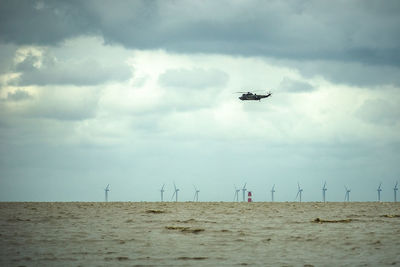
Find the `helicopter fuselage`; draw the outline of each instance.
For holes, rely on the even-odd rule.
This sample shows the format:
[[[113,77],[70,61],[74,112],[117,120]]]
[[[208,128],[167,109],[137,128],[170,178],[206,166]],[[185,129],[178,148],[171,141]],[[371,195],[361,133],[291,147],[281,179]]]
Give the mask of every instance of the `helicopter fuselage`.
[[[248,92],[249,93],[241,94],[243,95],[238,98],[243,101],[250,100],[255,100],[259,101],[263,98],[267,98],[267,97],[271,96],[271,93],[269,93],[265,95],[259,95]]]

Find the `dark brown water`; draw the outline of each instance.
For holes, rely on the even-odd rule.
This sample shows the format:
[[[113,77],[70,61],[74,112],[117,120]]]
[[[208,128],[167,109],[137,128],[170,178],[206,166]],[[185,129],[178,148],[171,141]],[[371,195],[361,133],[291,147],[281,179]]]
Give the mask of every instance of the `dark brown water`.
[[[133,203],[127,202],[105,203],[75,203],[0,203],[0,266],[70,266],[171,265],[221,266],[246,265],[311,266],[400,265],[400,203],[190,203]]]

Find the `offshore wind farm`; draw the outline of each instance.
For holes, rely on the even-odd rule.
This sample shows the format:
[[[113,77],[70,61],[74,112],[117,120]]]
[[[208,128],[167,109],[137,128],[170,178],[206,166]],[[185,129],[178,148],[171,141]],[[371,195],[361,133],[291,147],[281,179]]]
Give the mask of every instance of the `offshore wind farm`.
[[[316,199],[308,200],[308,202],[344,202],[342,201],[350,202],[350,195],[351,189],[344,185],[345,192],[344,199],[336,200],[331,200],[327,198],[326,191],[328,190],[327,186],[327,182],[325,181],[322,188],[322,199]],[[238,188],[234,184],[233,191],[233,202],[239,202],[239,194],[242,190],[242,198],[241,202],[247,202],[248,200],[247,196],[250,194],[252,197],[252,202],[254,202],[254,191],[249,191],[246,186],[248,185],[246,181],[242,187],[243,188]],[[268,189],[266,186],[264,192],[262,192],[261,196],[255,196],[258,202],[275,202],[275,188],[276,184],[273,185],[270,191],[270,198],[268,198]],[[296,195],[294,201],[296,201],[300,202],[304,201],[303,194],[303,189],[298,181]],[[390,201],[397,202],[398,181],[396,181],[393,188],[393,198],[394,199],[390,200],[391,192],[386,192],[389,194],[385,201]],[[190,201],[197,202],[199,201],[199,194],[200,190],[193,184],[194,191],[194,195],[192,199],[180,200],[184,202]],[[371,198],[367,201],[375,201],[381,202],[382,183],[381,182],[376,190],[378,194],[376,201],[372,193]],[[172,201],[178,202],[178,192],[181,191],[174,182],[173,184],[174,188],[171,200]],[[166,184],[164,183],[161,188],[161,197],[159,201],[163,202],[165,189]],[[108,198],[109,185],[108,184],[105,190],[106,194],[106,203]],[[289,202],[294,200],[287,199],[281,199],[280,202]],[[230,198],[225,200],[214,200],[219,201],[228,202],[232,201]],[[208,199],[204,202],[213,202],[213,199]],[[147,199],[143,199],[140,201],[152,201]],[[353,200],[356,202],[361,202],[358,200]]]

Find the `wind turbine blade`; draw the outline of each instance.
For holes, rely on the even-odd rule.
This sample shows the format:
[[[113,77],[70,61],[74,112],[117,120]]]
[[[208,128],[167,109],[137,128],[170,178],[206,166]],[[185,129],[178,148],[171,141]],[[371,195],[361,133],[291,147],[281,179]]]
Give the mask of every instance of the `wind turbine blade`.
[[[275,185],[276,184],[274,184],[271,191],[274,191]]]
[[[173,199],[176,193],[176,191],[174,191],[173,196],[172,194],[171,201]]]
[[[243,189],[246,189],[247,182],[246,182],[243,187]]]

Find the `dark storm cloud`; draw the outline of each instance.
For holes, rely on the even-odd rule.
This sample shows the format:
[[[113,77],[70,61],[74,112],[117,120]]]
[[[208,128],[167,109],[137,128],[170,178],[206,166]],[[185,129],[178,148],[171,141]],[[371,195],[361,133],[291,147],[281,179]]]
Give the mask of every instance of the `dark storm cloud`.
[[[226,73],[216,69],[208,70],[197,68],[193,69],[177,69],[169,70],[164,73],[160,76],[158,81],[162,86],[169,87],[174,87],[200,89],[210,87],[219,87],[223,86],[227,83],[228,79],[228,75]]]
[[[178,52],[202,52],[264,56],[305,60],[313,60],[317,59],[362,62],[369,64],[400,66],[400,3],[394,0],[390,1],[240,1],[124,1],[111,2],[107,1],[45,1],[36,3],[31,1],[3,1],[0,10],[0,32],[1,40],[21,44],[55,44],[74,36],[95,34],[103,36],[106,43],[118,43],[130,48],[151,49],[161,48]]]
[[[1,2],[0,11],[0,40],[7,42],[12,42],[18,44],[30,44],[49,45],[56,44],[68,38],[80,35],[93,33],[96,29],[88,16],[88,10],[83,9],[79,6],[79,2],[71,1],[35,1],[7,0]]]

